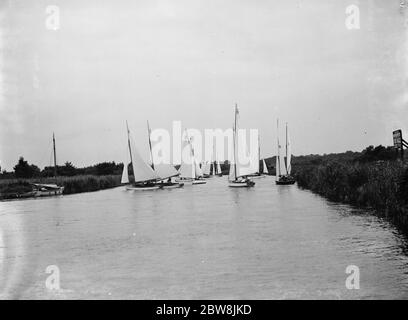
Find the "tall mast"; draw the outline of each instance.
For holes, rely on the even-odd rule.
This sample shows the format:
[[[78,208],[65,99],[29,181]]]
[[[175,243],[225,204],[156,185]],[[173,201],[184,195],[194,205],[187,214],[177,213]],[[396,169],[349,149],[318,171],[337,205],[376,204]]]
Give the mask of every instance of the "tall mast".
[[[286,152],[285,165],[286,171],[288,174],[288,125],[286,122],[286,139],[285,154]]]
[[[152,163],[151,164],[152,169],[154,170],[154,165],[152,149],[151,138],[150,139],[151,132],[149,124],[149,122],[147,119],[147,123],[148,135],[149,145],[151,160]]]
[[[258,169],[258,173],[260,173],[260,159],[261,161],[260,156],[260,135],[258,130],[258,161],[257,165]]]
[[[277,174],[277,176],[279,176],[281,175],[280,168],[280,160],[281,162],[280,155],[280,150],[279,133],[279,117],[277,120],[277,149],[278,147],[277,151],[277,155],[276,156],[278,160],[277,162],[278,166],[278,168],[276,168]],[[278,175],[278,171],[279,169],[279,173]]]
[[[133,166],[133,160],[131,147],[130,136],[130,131],[128,126],[128,122],[126,121],[127,134],[128,140],[128,145],[130,157],[131,163]],[[134,172],[133,174],[135,174]]]
[[[233,135],[234,149],[234,169],[235,181],[237,178],[237,160],[236,153],[237,155],[236,144],[236,138],[237,117],[238,107],[237,109],[237,104],[235,104],[234,125]]]
[[[56,154],[55,136],[54,132],[53,134],[53,146],[54,162],[54,176],[56,179],[57,175],[57,169]]]

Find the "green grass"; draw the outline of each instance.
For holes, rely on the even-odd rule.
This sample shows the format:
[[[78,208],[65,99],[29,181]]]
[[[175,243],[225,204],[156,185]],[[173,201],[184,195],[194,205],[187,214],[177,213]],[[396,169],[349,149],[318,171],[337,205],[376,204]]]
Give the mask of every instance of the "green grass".
[[[23,194],[32,190],[30,183],[56,184],[60,186],[64,186],[64,194],[70,194],[95,191],[116,187],[120,185],[120,175],[92,176],[94,175],[78,175],[80,176],[66,177],[57,177],[57,179],[51,178],[27,179],[12,179],[0,180],[0,199],[6,199],[15,198],[19,195]]]
[[[296,168],[295,174],[299,187],[308,189],[323,196],[332,201],[342,202],[361,207],[373,208],[378,215],[385,217],[397,225],[404,233],[408,234],[408,165],[400,161],[382,161],[370,163],[361,163],[329,161],[318,165],[309,165]]]

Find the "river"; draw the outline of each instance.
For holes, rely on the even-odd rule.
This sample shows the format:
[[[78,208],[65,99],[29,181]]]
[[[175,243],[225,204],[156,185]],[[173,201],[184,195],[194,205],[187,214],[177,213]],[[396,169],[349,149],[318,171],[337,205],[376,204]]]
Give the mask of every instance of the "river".
[[[227,187],[226,177],[213,177],[206,185],[186,186],[180,189],[137,192],[126,191],[122,188],[51,198],[0,202],[0,297],[18,299],[385,299],[408,298],[408,243],[391,224],[365,211],[329,202],[319,196],[295,186],[275,186],[273,177],[257,179],[253,189],[233,189]],[[348,289],[345,284],[347,279],[346,268],[350,265],[357,266],[359,271],[359,289]],[[60,290],[51,290],[45,285],[50,276],[59,278]]]

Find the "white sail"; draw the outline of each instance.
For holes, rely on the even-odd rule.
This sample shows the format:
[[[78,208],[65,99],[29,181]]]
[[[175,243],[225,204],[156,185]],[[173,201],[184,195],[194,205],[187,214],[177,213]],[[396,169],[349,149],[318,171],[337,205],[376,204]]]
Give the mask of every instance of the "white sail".
[[[279,168],[280,166],[279,170],[281,175],[287,175],[285,160],[281,155],[280,148],[281,150],[281,146],[279,146]]]
[[[132,165],[134,176],[135,183],[136,182],[143,182],[148,181],[157,180],[160,178],[159,177],[152,168],[152,167],[145,162],[141,157],[135,148],[133,153],[132,151]]]
[[[269,174],[269,172],[265,161],[263,158],[263,174]]]
[[[216,175],[216,164],[214,161],[212,164],[212,175]]]
[[[251,175],[256,173],[255,161],[253,160],[257,158],[257,155],[251,155],[249,154],[246,142],[246,136],[238,133],[238,120],[239,112],[237,106],[235,108],[235,121],[233,133],[234,137],[233,160],[231,161],[229,177],[230,180],[235,180],[240,177]],[[241,164],[239,160],[244,158],[249,159],[249,163],[245,165]]]
[[[258,131],[258,153],[255,161],[256,161],[254,165],[255,167],[256,173],[259,174],[260,174],[260,136]]]
[[[162,180],[168,179],[169,178],[174,177],[179,175],[179,172],[175,169],[173,165],[169,164],[163,164],[156,164],[154,165],[154,169],[156,173],[160,178]]]
[[[193,155],[193,160],[195,171],[195,177],[197,177],[198,178],[203,176],[203,171],[200,166],[199,162],[194,158],[194,157]]]
[[[189,163],[184,162],[183,159],[180,167],[179,170],[180,177],[185,178],[195,179],[197,177],[196,172],[196,163],[195,159],[193,155],[193,151],[192,146],[190,141],[187,136],[187,140],[183,140],[182,143],[182,150],[184,150],[188,145],[190,159]]]
[[[237,176],[236,178],[235,171],[235,165],[231,160],[230,165],[229,176],[229,180],[232,181],[236,180]]]
[[[129,183],[128,166],[128,164],[126,160],[123,165],[123,169],[121,181],[122,184]]]
[[[276,181],[280,177],[282,173],[281,174],[280,157],[280,150],[279,133],[279,118],[277,121],[277,145],[276,162],[275,168],[276,172]]]
[[[222,172],[220,163],[218,160],[217,165],[217,174],[221,174]]]
[[[163,180],[173,177],[178,176],[179,174],[172,164],[168,163],[155,163],[155,161],[152,150],[152,145],[150,137],[151,136],[151,132],[149,124],[149,122],[147,122],[148,132],[149,138],[150,158],[152,165],[152,167],[160,179]]]
[[[276,164],[277,176],[285,175],[287,174],[286,170],[286,166],[284,160],[281,156],[281,146],[279,140],[279,120],[277,120],[277,155]]]
[[[185,178],[193,178],[193,180],[196,176],[195,173],[195,169],[193,164],[182,163],[179,169],[179,173],[180,177]]]
[[[201,168],[204,175],[210,175],[211,173],[211,162],[206,162],[204,163],[203,163]]]
[[[286,146],[287,150],[286,167],[287,174],[291,175],[291,145],[290,141],[288,127],[287,129],[287,144]]]

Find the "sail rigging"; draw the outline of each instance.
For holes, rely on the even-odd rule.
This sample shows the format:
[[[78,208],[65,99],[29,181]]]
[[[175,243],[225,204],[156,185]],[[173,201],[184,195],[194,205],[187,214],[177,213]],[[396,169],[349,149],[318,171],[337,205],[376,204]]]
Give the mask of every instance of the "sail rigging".
[[[185,137],[186,137],[182,142],[182,150],[185,150],[185,148],[188,148],[189,161],[188,163],[184,161],[182,156],[182,162],[180,167],[179,170],[180,177],[185,178],[195,179],[199,177],[200,171],[196,169],[199,167],[199,166],[194,156],[194,151],[191,140],[188,136],[187,131],[185,131]]]
[[[151,131],[149,123],[149,121],[147,121],[148,138],[149,144],[150,157],[151,165],[152,168],[160,179],[160,180],[164,180],[173,177],[178,176],[179,174],[172,164],[168,163],[156,163],[153,155],[151,137]]]
[[[235,113],[233,129],[233,152],[232,159],[230,163],[230,167],[229,178],[231,181],[236,180],[241,177],[245,177],[252,174],[256,173],[256,163],[257,155],[249,154],[246,142],[246,136],[242,134],[238,134],[238,121],[239,111],[237,105],[235,107]],[[249,160],[249,163],[245,165],[241,164],[239,160],[241,156]]]
[[[132,149],[132,145],[129,127],[126,121],[128,140],[128,144],[129,154],[133,171],[134,178],[134,182],[136,183],[152,181],[155,181],[159,179],[158,175],[155,172],[152,167],[145,162],[137,151]]]
[[[291,173],[291,146],[290,141],[288,128],[288,124],[286,122],[286,171],[289,176]]]

